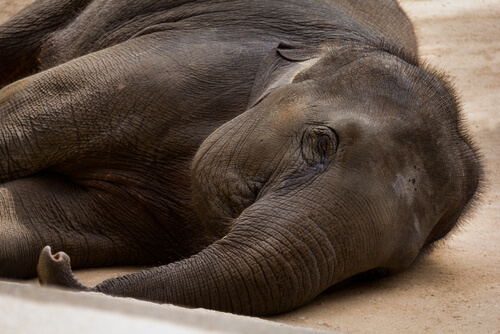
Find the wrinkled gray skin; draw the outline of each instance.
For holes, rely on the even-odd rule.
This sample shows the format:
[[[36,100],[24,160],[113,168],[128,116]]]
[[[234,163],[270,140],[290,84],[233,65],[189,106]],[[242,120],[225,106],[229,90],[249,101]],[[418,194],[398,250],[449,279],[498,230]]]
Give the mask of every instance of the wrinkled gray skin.
[[[37,264],[41,282],[135,298],[255,315],[274,314],[296,308],[336,283],[363,272],[398,272],[408,267],[425,248],[448,233],[471,203],[482,177],[478,155],[461,125],[457,102],[445,79],[420,65],[412,26],[395,1],[309,0],[161,1],[153,0],[38,0],[0,27],[0,245],[0,276],[15,278],[35,277]],[[120,265],[161,265],[152,269],[106,281],[91,289],[81,285],[71,274],[69,257],[73,268]]]

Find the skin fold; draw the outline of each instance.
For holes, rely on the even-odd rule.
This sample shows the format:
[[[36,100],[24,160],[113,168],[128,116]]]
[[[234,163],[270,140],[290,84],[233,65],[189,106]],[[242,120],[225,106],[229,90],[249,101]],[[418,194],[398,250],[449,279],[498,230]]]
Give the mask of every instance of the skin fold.
[[[260,0],[230,1],[37,0],[0,27],[0,277],[27,278],[38,275],[41,283],[140,299],[252,315],[271,315],[299,307],[333,285],[363,272],[396,273],[408,267],[423,251],[450,232],[473,205],[483,177],[480,156],[462,123],[457,95],[444,75],[419,61],[412,24],[395,1]],[[150,265],[154,268],[86,287],[74,278],[71,269],[115,265]]]

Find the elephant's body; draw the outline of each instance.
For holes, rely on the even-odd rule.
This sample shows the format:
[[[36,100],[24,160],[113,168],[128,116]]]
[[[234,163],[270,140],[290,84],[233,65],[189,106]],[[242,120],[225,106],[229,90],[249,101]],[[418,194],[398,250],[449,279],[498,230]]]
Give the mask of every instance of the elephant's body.
[[[0,88],[0,171],[0,276],[34,277],[39,252],[46,245],[69,254],[74,268],[121,264],[171,264],[99,286],[95,289],[112,294],[255,314],[278,313],[300,305],[339,280],[376,267],[396,271],[407,267],[424,247],[447,233],[470,202],[479,182],[480,169],[475,152],[458,125],[455,100],[441,79],[418,68],[417,46],[410,23],[395,1],[328,1],[324,0],[278,1],[209,1],[39,0],[0,27]],[[343,163],[357,163],[347,169],[355,171],[366,163],[348,149],[364,132],[345,122],[345,112],[332,113],[328,127],[314,128],[309,136],[290,129],[322,123],[318,119],[305,121],[296,108],[322,108],[325,92],[311,100],[301,97],[308,86],[296,89],[301,79],[312,87],[320,68],[336,68],[327,77],[334,77],[353,64],[362,67],[347,72],[368,90],[342,81],[325,84],[342,97],[326,99],[345,109],[345,98],[357,110],[368,101],[376,109],[380,102],[386,115],[369,111],[367,115],[376,123],[382,119],[405,119],[388,110],[400,104],[407,113],[413,100],[429,109],[424,100],[410,98],[411,94],[429,95],[426,88],[413,89],[414,84],[428,87],[441,101],[446,126],[439,126],[434,138],[455,156],[449,172],[435,173],[431,167],[446,170],[437,149],[427,150],[428,161],[409,143],[410,158],[398,158],[397,144],[380,159],[370,158],[370,170],[384,174],[375,189],[392,189],[387,201],[401,199],[413,209],[387,208],[373,216],[372,186],[357,182],[342,198],[351,198],[352,213],[342,213],[342,219],[371,223],[363,228],[342,225],[331,207],[326,215],[312,204],[296,211],[287,209],[289,192],[302,199],[301,187],[293,182],[314,183],[323,168],[340,169]],[[45,252],[38,267],[43,281],[83,288],[66,273],[61,275]],[[304,222],[270,233],[285,238],[273,245],[267,237],[258,236],[283,218],[280,210],[291,211]],[[418,121],[407,121],[392,135],[418,138],[427,116],[417,116]],[[307,167],[297,167],[297,150],[282,154],[297,136]],[[333,188],[315,187],[325,201],[333,202],[331,193],[350,187],[342,182]],[[432,187],[461,193],[433,205],[437,194]],[[388,225],[397,216],[411,224],[398,232]],[[266,213],[267,199],[280,203],[274,217]],[[319,216],[332,231],[312,228]],[[303,143],[318,140],[316,151],[309,153]],[[366,232],[379,236],[357,247]],[[369,89],[389,76],[394,76],[387,85]],[[395,233],[399,243],[383,249]],[[283,104],[286,112],[277,117],[274,109]],[[373,151],[374,140],[368,141],[363,150]],[[276,96],[288,87],[292,90],[279,100]],[[255,124],[271,116],[264,128]],[[247,135],[248,129],[257,129],[258,136]],[[351,240],[340,246],[331,246],[343,239]],[[358,202],[359,191],[369,196]],[[299,267],[317,268],[297,273]],[[312,241],[317,249],[302,245]],[[353,266],[338,271],[352,260]],[[282,130],[268,129],[270,123]],[[347,204],[336,204],[337,211]],[[237,223],[246,219],[254,224]]]

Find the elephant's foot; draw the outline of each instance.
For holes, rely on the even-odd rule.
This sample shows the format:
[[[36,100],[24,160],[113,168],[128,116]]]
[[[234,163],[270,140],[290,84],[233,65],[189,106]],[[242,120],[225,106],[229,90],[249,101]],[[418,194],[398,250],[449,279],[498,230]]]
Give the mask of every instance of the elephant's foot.
[[[46,246],[41,252],[37,268],[39,277],[39,281],[41,285],[54,285],[67,287],[73,289],[88,291],[92,290],[79,282],[74,276],[71,269],[70,258],[65,252],[59,252],[54,255],[52,255],[50,246]]]

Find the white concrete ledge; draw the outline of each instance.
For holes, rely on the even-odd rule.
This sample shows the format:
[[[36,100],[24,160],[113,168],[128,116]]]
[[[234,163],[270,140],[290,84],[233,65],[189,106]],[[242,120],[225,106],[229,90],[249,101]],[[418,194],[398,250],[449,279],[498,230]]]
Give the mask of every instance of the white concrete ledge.
[[[53,334],[62,333],[66,334],[89,333],[142,333],[183,333],[190,334],[213,333],[247,333],[256,334],[271,333],[276,334],[323,333],[315,330],[293,327],[255,318],[241,316],[201,309],[190,309],[169,305],[161,305],[128,298],[117,298],[95,293],[64,291],[56,289],[6,282],[0,282],[0,332],[4,334],[17,333],[49,333]]]

